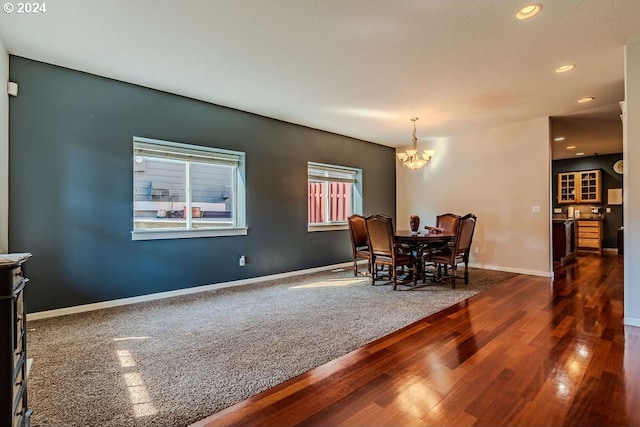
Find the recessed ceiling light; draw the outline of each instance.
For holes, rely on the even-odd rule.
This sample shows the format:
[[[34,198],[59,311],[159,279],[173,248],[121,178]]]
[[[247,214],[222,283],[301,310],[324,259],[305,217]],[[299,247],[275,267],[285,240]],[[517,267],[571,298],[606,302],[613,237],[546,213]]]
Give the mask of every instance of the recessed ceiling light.
[[[564,141],[565,139],[565,137],[562,136],[554,138],[554,141],[558,142],[559,141]]]
[[[528,19],[531,18],[536,15],[540,12],[542,8],[542,4],[537,3],[533,3],[522,8],[516,13],[516,18],[520,20]]]
[[[575,64],[567,64],[559,67],[554,71],[557,73],[563,73],[574,69],[575,68]]]
[[[592,96],[588,97],[586,97],[582,98],[577,101],[579,103],[584,103],[592,101],[596,98]]]
[[[585,154],[584,152],[580,152],[576,153],[576,156],[581,156]]]
[[[571,150],[576,149],[576,146],[574,145],[570,145],[572,146],[567,146],[566,149]]]

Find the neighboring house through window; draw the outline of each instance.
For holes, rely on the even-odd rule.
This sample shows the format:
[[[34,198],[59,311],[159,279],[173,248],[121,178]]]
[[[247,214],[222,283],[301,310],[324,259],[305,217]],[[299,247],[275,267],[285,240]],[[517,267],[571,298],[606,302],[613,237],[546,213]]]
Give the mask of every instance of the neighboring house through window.
[[[132,240],[200,237],[247,234],[245,207],[244,164],[245,153],[138,137],[134,137],[133,146],[133,223]]]
[[[360,169],[318,163],[308,162],[308,231],[317,231],[348,228],[347,218],[354,213],[362,214],[362,173]]]

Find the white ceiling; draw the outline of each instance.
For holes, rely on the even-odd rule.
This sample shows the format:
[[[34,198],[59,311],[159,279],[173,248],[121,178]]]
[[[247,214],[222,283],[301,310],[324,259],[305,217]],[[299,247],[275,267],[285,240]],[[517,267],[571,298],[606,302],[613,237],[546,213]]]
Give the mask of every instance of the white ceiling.
[[[45,14],[0,13],[0,35],[9,53],[182,95],[290,122],[391,146],[409,146],[413,117],[418,115],[417,132],[421,146],[436,138],[544,116],[590,116],[617,119],[620,113],[618,104],[624,97],[624,45],[640,37],[640,0],[538,0],[545,6],[539,15],[527,21],[516,21],[515,12],[528,1],[504,0],[233,0],[58,0],[46,3]],[[554,72],[556,66],[575,62],[576,70],[561,75]],[[595,96],[593,103],[577,104],[577,98]]]

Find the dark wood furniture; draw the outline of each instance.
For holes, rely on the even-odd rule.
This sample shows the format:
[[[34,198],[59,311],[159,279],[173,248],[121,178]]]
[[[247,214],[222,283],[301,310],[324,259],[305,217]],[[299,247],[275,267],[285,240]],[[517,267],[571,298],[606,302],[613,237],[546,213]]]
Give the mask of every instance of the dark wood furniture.
[[[451,244],[455,236],[455,232],[425,233],[413,233],[410,231],[401,230],[396,232],[395,238],[398,243],[405,245],[415,254],[416,260],[416,267],[418,274],[418,278],[422,278],[423,283],[426,282],[427,274],[425,270],[424,255],[429,252],[444,248]]]
[[[618,255],[623,255],[624,253],[624,230],[622,227],[617,230],[617,245]]]
[[[452,241],[455,236],[455,232],[429,233],[420,233],[416,234],[406,230],[400,230],[395,233],[395,235],[397,242],[409,245],[415,247],[427,247],[439,243],[444,243]]]
[[[372,284],[375,284],[378,274],[378,270],[377,266],[384,268],[385,266],[389,267],[394,290],[397,289],[398,281],[398,268],[406,266],[412,270],[413,283],[415,284],[417,276],[416,264],[416,260],[413,254],[404,252],[402,245],[397,241],[394,234],[392,218],[382,215],[375,214],[366,218],[366,222],[369,241],[372,257]]]
[[[436,227],[441,229],[445,232],[450,232],[454,233],[456,231],[460,217],[459,215],[451,213],[447,213],[436,216]],[[427,228],[427,226],[424,227]]]
[[[577,241],[578,235],[576,231],[576,221],[572,219],[553,219],[552,223],[553,253],[553,261],[558,263],[563,266],[571,262],[575,261],[575,255],[577,247]]]
[[[455,289],[457,276],[457,265],[464,262],[464,283],[468,285],[468,269],[469,255],[470,251],[477,218],[474,214],[470,213],[459,219],[458,226],[453,241],[451,245],[433,252],[427,252],[424,256],[424,261],[433,263],[438,265],[438,272],[440,277],[442,266],[446,267],[450,266],[451,287]]]
[[[24,276],[24,262],[29,258],[31,254],[9,254],[0,256],[0,350],[0,425],[11,427],[29,427],[31,411],[27,404],[27,364],[26,313],[24,299],[24,291],[28,280]]]
[[[368,264],[368,272],[370,275],[372,266],[371,257],[371,253],[368,240],[366,222],[365,217],[357,214],[348,217],[348,222],[352,248],[354,268],[354,276],[357,276],[359,272],[357,261],[360,260],[367,260]]]

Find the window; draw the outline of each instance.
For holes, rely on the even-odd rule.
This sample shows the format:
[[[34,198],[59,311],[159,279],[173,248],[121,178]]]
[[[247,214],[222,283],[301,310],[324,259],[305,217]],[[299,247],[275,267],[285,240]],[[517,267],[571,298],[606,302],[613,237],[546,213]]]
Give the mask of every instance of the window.
[[[359,169],[309,162],[308,167],[308,231],[316,231],[348,228],[347,218],[354,213],[362,214],[362,171]]]
[[[133,144],[133,223],[132,240],[141,240],[247,234],[245,218],[244,153],[185,144],[134,137]]]

